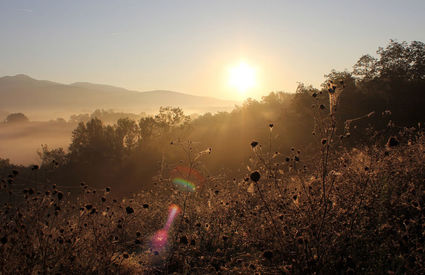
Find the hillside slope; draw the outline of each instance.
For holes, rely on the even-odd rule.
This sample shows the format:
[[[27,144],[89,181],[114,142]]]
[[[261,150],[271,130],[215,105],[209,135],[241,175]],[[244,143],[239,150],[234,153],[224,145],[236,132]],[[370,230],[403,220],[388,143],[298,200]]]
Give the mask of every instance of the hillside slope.
[[[112,109],[121,111],[141,113],[142,112],[150,113],[158,110],[160,106],[168,106],[181,107],[187,112],[213,112],[218,111],[229,110],[237,103],[232,101],[227,101],[214,98],[196,96],[177,92],[160,90],[143,92],[133,91],[117,87],[105,85],[80,82],[69,84],[64,84],[43,80],[37,80],[25,75],[20,75],[0,77],[0,110],[11,112],[24,112],[30,116],[32,114],[38,117],[55,118],[59,116],[66,116],[65,114],[88,112],[98,109]]]

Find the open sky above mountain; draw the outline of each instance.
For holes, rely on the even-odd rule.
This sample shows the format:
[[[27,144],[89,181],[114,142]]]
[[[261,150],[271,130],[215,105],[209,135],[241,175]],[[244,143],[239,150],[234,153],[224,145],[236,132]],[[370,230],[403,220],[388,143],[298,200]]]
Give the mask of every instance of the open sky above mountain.
[[[0,76],[24,73],[39,79],[47,79],[63,83],[82,81],[108,84],[134,90],[171,90],[226,99],[240,100],[248,97],[259,98],[271,91],[282,90],[293,92],[298,82],[304,82],[318,86],[323,80],[323,74],[334,68],[338,70],[350,69],[358,57],[363,54],[375,52],[377,45],[386,45],[391,38],[408,41],[417,40],[424,41],[425,11],[425,2],[420,0],[396,1],[381,0],[371,1],[166,1],[103,0],[85,1],[40,1],[2,0],[0,4],[0,61]]]

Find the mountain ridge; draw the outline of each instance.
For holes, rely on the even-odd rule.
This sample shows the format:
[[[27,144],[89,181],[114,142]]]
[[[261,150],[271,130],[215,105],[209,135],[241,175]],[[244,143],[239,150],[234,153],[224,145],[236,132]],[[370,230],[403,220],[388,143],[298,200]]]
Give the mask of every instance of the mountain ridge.
[[[102,84],[98,84],[87,82],[76,82],[69,84],[64,84],[47,80],[38,80],[24,74],[19,74],[14,76],[6,76],[0,77],[0,110],[4,110],[10,112],[24,112],[30,114],[39,114],[44,113],[44,118],[50,110],[57,117],[58,113],[68,114],[73,114],[92,111],[96,109],[113,109],[119,111],[133,112],[138,113],[142,112],[153,113],[157,112],[160,106],[170,106],[182,108],[185,112],[192,113],[198,113],[224,111],[230,111],[238,102],[235,101],[225,100],[204,96],[199,96],[173,91],[165,90],[135,91],[115,86]]]

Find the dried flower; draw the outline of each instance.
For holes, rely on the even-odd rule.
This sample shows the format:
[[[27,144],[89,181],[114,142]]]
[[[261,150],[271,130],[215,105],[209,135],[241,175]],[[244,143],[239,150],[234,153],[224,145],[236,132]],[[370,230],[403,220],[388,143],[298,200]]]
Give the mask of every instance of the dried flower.
[[[126,212],[127,214],[131,214],[134,213],[134,209],[132,207],[128,206],[126,208]]]
[[[261,176],[259,172],[258,171],[254,171],[256,172],[251,173],[250,177],[252,181],[256,182],[256,184],[259,180]]]

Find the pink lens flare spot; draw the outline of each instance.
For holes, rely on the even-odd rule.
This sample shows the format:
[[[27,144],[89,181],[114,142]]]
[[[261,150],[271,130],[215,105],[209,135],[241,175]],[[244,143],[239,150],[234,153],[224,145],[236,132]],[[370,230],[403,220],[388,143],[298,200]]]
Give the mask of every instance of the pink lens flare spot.
[[[163,249],[167,242],[168,236],[168,231],[164,229],[160,229],[162,230],[157,231],[153,237],[152,240],[152,249],[155,251],[159,251]]]
[[[181,211],[180,207],[179,206],[175,204],[171,204],[169,208],[170,213],[173,211],[177,212],[175,213],[180,213]]]
[[[151,240],[151,249],[157,252],[161,251],[165,246],[166,246],[168,237],[168,232],[175,218],[181,211],[180,207],[175,204],[171,204],[169,208],[169,212],[166,224],[165,225],[162,229],[157,231],[154,235]]]
[[[166,224],[164,228],[164,229],[168,231],[172,224],[175,218],[180,212],[181,211],[180,207],[174,204],[172,204],[169,208],[169,213]]]

